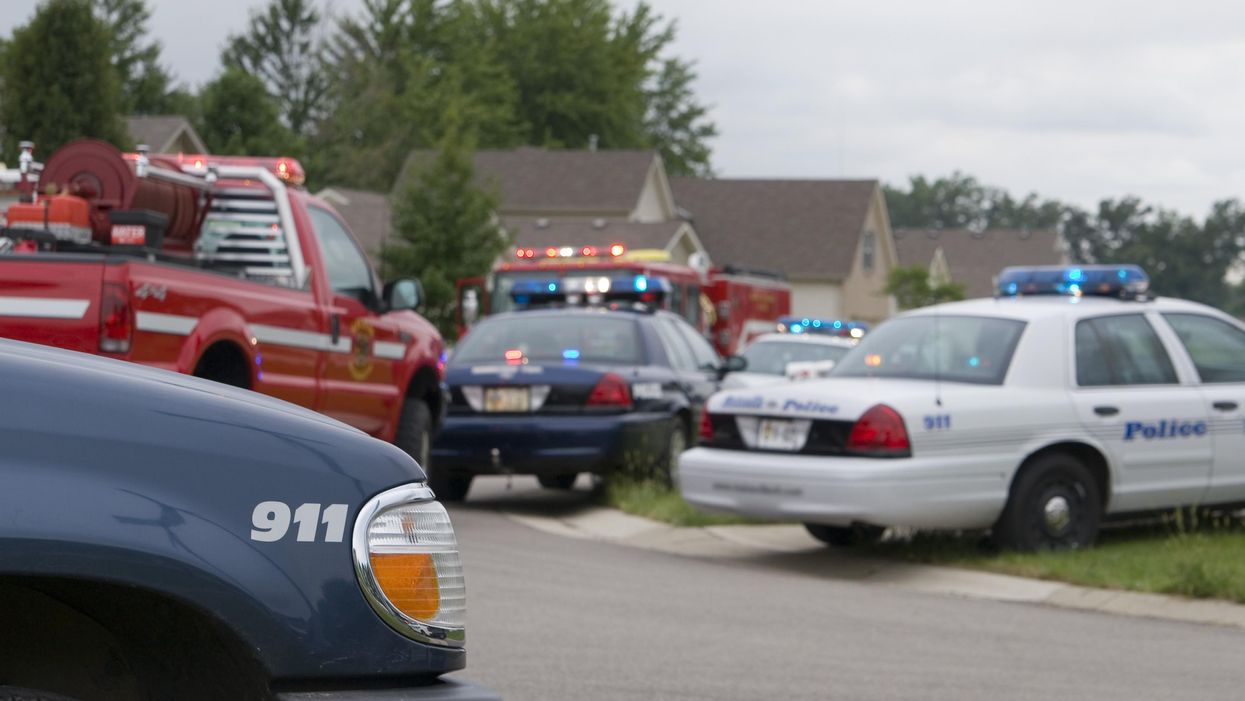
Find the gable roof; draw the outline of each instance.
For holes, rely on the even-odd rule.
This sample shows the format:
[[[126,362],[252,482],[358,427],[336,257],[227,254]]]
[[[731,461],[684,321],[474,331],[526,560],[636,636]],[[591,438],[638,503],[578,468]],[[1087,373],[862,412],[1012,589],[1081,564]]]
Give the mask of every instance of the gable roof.
[[[704,179],[682,177],[671,180],[677,206],[689,211],[696,231],[716,265],[742,265],[779,272],[795,278],[845,279],[851,271],[857,243],[878,186],[877,180],[786,180]]]
[[[503,227],[512,234],[512,246],[544,250],[548,247],[570,246],[576,248],[592,245],[604,250],[614,243],[622,243],[628,250],[651,249],[665,250],[670,246],[681,229],[690,225],[683,221],[644,223],[611,220],[571,219],[548,219],[525,217],[507,217],[503,219]]]
[[[928,267],[940,248],[953,281],[965,285],[966,296],[970,298],[993,295],[993,278],[1005,267],[1012,265],[1054,265],[1066,262],[1060,236],[1054,229],[992,229],[976,232],[965,229],[926,229],[900,228],[893,231],[899,265]]]
[[[378,262],[378,254],[383,243],[391,232],[392,209],[387,195],[379,193],[335,187],[320,191],[316,195],[333,206],[346,222],[365,252],[374,262]]]
[[[175,153],[183,150],[175,147],[177,140],[183,136],[195,147],[193,152],[208,154],[207,147],[187,119],[180,115],[161,115],[147,116],[137,115],[126,117],[128,130],[135,143],[148,145],[153,153]]]
[[[474,162],[477,178],[485,187],[496,187],[501,200],[501,213],[600,214],[626,216],[636,208],[646,180],[656,158],[656,152],[645,150],[549,150],[541,148],[525,147],[512,150],[481,150],[476,152]],[[408,158],[398,179],[399,185],[406,182],[415,167],[433,157],[433,151],[414,151]]]

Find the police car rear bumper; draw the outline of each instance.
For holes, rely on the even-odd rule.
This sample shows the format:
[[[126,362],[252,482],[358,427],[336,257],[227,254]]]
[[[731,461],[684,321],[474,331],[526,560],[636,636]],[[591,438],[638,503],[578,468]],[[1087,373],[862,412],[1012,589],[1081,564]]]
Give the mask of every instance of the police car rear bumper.
[[[858,522],[884,526],[897,525],[935,529],[983,528],[992,525],[1004,507],[1007,495],[1006,459],[996,456],[958,456],[895,459],[790,455],[763,452],[697,448],[683,454],[679,466],[679,484],[685,500],[699,508],[757,517],[836,525]]]
[[[671,417],[669,413],[631,412],[620,414],[585,415],[451,415],[435,440],[432,451],[433,464],[438,468],[476,474],[511,474],[555,475],[576,472],[608,473],[632,456],[654,457],[667,450]]]

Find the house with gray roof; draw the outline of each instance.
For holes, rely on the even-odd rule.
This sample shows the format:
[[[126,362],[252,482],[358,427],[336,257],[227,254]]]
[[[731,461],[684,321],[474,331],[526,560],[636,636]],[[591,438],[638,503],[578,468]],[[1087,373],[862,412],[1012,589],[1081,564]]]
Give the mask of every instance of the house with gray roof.
[[[686,263],[693,254],[708,255],[693,226],[681,218],[659,153],[646,150],[558,150],[524,147],[510,150],[481,150],[475,154],[474,167],[480,186],[498,193],[500,204],[498,215],[500,225],[510,234],[515,247],[539,249],[564,246],[605,248],[619,242],[630,250],[643,249],[657,251],[675,262]],[[416,151],[407,160],[394,188],[397,193],[418,169],[435,157],[432,151]]]
[[[893,234],[900,266],[927,266],[933,282],[955,282],[963,285],[968,298],[991,296],[994,291],[994,278],[1005,267],[1019,265],[1059,265],[1068,263],[1069,257],[1061,236],[1053,229],[990,229],[984,230],[899,228]]]
[[[167,115],[141,116],[126,117],[128,130],[136,145],[145,144],[149,146],[152,153],[182,153],[205,154],[210,152],[187,118],[179,115]]]
[[[894,299],[884,291],[890,271],[897,261],[882,190],[876,180],[815,180],[675,178],[672,184],[677,205],[686,213],[715,263],[741,265],[785,274],[793,287],[792,310],[796,315],[878,322],[896,312]]]

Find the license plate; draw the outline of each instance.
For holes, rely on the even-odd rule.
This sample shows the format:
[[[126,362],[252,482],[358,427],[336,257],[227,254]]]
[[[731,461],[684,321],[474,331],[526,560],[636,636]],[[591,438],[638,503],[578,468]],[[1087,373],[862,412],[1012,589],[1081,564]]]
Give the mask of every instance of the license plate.
[[[809,427],[809,422],[801,421],[770,419],[762,419],[759,424],[757,447],[764,450],[774,450],[794,452],[800,450],[805,444]]]
[[[528,412],[530,408],[530,392],[528,387],[494,387],[485,389],[484,398],[484,408],[486,412]]]

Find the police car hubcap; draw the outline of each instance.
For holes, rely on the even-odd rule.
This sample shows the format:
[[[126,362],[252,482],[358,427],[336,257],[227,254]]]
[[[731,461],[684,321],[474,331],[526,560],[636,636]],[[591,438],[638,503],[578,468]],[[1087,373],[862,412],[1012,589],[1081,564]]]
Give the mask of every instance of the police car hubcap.
[[[1062,496],[1054,496],[1047,501],[1043,508],[1045,525],[1052,534],[1061,534],[1067,529],[1071,522],[1070,506],[1066,498]]]

